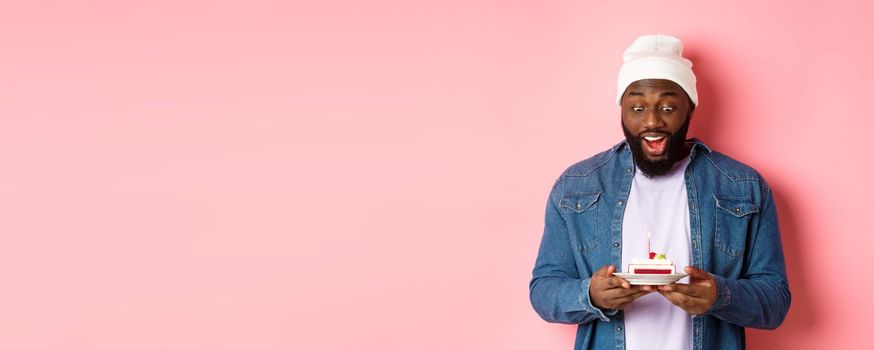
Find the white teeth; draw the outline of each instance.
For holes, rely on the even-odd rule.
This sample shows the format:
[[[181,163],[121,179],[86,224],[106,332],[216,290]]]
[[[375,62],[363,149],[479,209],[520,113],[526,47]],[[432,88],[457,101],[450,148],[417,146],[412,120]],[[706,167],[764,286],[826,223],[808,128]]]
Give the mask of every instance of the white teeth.
[[[646,139],[648,141],[655,141],[660,140],[664,138],[664,136],[645,136],[644,139]]]

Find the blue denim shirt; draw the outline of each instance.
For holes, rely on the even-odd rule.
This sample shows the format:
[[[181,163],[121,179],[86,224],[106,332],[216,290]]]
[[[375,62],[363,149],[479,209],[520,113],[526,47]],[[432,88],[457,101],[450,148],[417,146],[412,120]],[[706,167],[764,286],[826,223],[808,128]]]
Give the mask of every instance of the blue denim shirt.
[[[692,139],[691,159],[684,175],[689,207],[691,264],[712,274],[717,282],[717,297],[709,312],[693,318],[693,349],[740,349],[745,347],[744,327],[772,329],[781,324],[788,312],[790,297],[774,199],[767,183],[754,169],[709,148],[697,139]],[[623,141],[610,149],[569,167],[554,184],[548,199],[544,232],[530,283],[530,300],[535,311],[547,322],[578,324],[574,349],[625,349],[623,311],[598,309],[590,300],[588,290],[591,275],[603,265],[621,266],[622,221],[635,169],[629,146]]]

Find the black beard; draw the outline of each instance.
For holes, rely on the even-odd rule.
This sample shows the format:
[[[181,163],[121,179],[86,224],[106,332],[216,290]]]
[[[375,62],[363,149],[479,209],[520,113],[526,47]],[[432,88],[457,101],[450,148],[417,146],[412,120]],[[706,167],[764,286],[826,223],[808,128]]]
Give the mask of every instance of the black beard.
[[[643,150],[641,137],[633,135],[623,124],[622,127],[633,156],[634,162],[644,175],[650,178],[657,176],[662,176],[668,173],[676,162],[685,158],[685,142],[691,118],[687,116],[686,120],[676,134],[665,134],[669,139],[665,152],[668,157],[658,160],[650,160],[646,158]],[[647,130],[643,132],[663,132],[659,130]]]

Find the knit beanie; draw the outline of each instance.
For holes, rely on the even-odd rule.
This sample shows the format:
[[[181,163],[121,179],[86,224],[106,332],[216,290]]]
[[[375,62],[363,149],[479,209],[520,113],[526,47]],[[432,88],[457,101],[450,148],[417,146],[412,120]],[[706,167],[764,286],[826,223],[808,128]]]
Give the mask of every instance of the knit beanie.
[[[668,35],[654,34],[656,35],[644,35],[636,39],[625,51],[623,55],[623,62],[618,75],[617,104],[620,104],[622,96],[629,85],[636,81],[646,79],[666,79],[674,82],[684,89],[694,105],[698,107],[698,96],[696,86],[696,78],[691,68],[693,63],[682,56],[683,44],[678,38]]]

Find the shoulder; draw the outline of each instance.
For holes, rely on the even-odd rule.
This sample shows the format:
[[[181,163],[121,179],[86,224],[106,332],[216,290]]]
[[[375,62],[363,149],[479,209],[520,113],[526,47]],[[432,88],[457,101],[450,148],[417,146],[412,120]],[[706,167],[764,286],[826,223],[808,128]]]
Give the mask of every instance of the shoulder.
[[[756,182],[766,191],[770,191],[767,183],[761,174],[752,167],[746,164],[720,152],[711,149],[709,152],[700,152],[706,164],[713,169],[716,175],[722,177],[731,182]]]
[[[584,177],[588,176],[611,161],[616,154],[616,150],[614,146],[613,148],[603,151],[591,157],[575,163],[564,170],[561,176],[564,177]]]
[[[588,158],[575,163],[566,168],[557,179],[555,183],[554,188],[564,181],[571,179],[577,179],[589,177],[598,173],[600,169],[608,168],[611,161],[615,160],[617,154],[625,144],[623,141],[602,152],[596,154]]]

